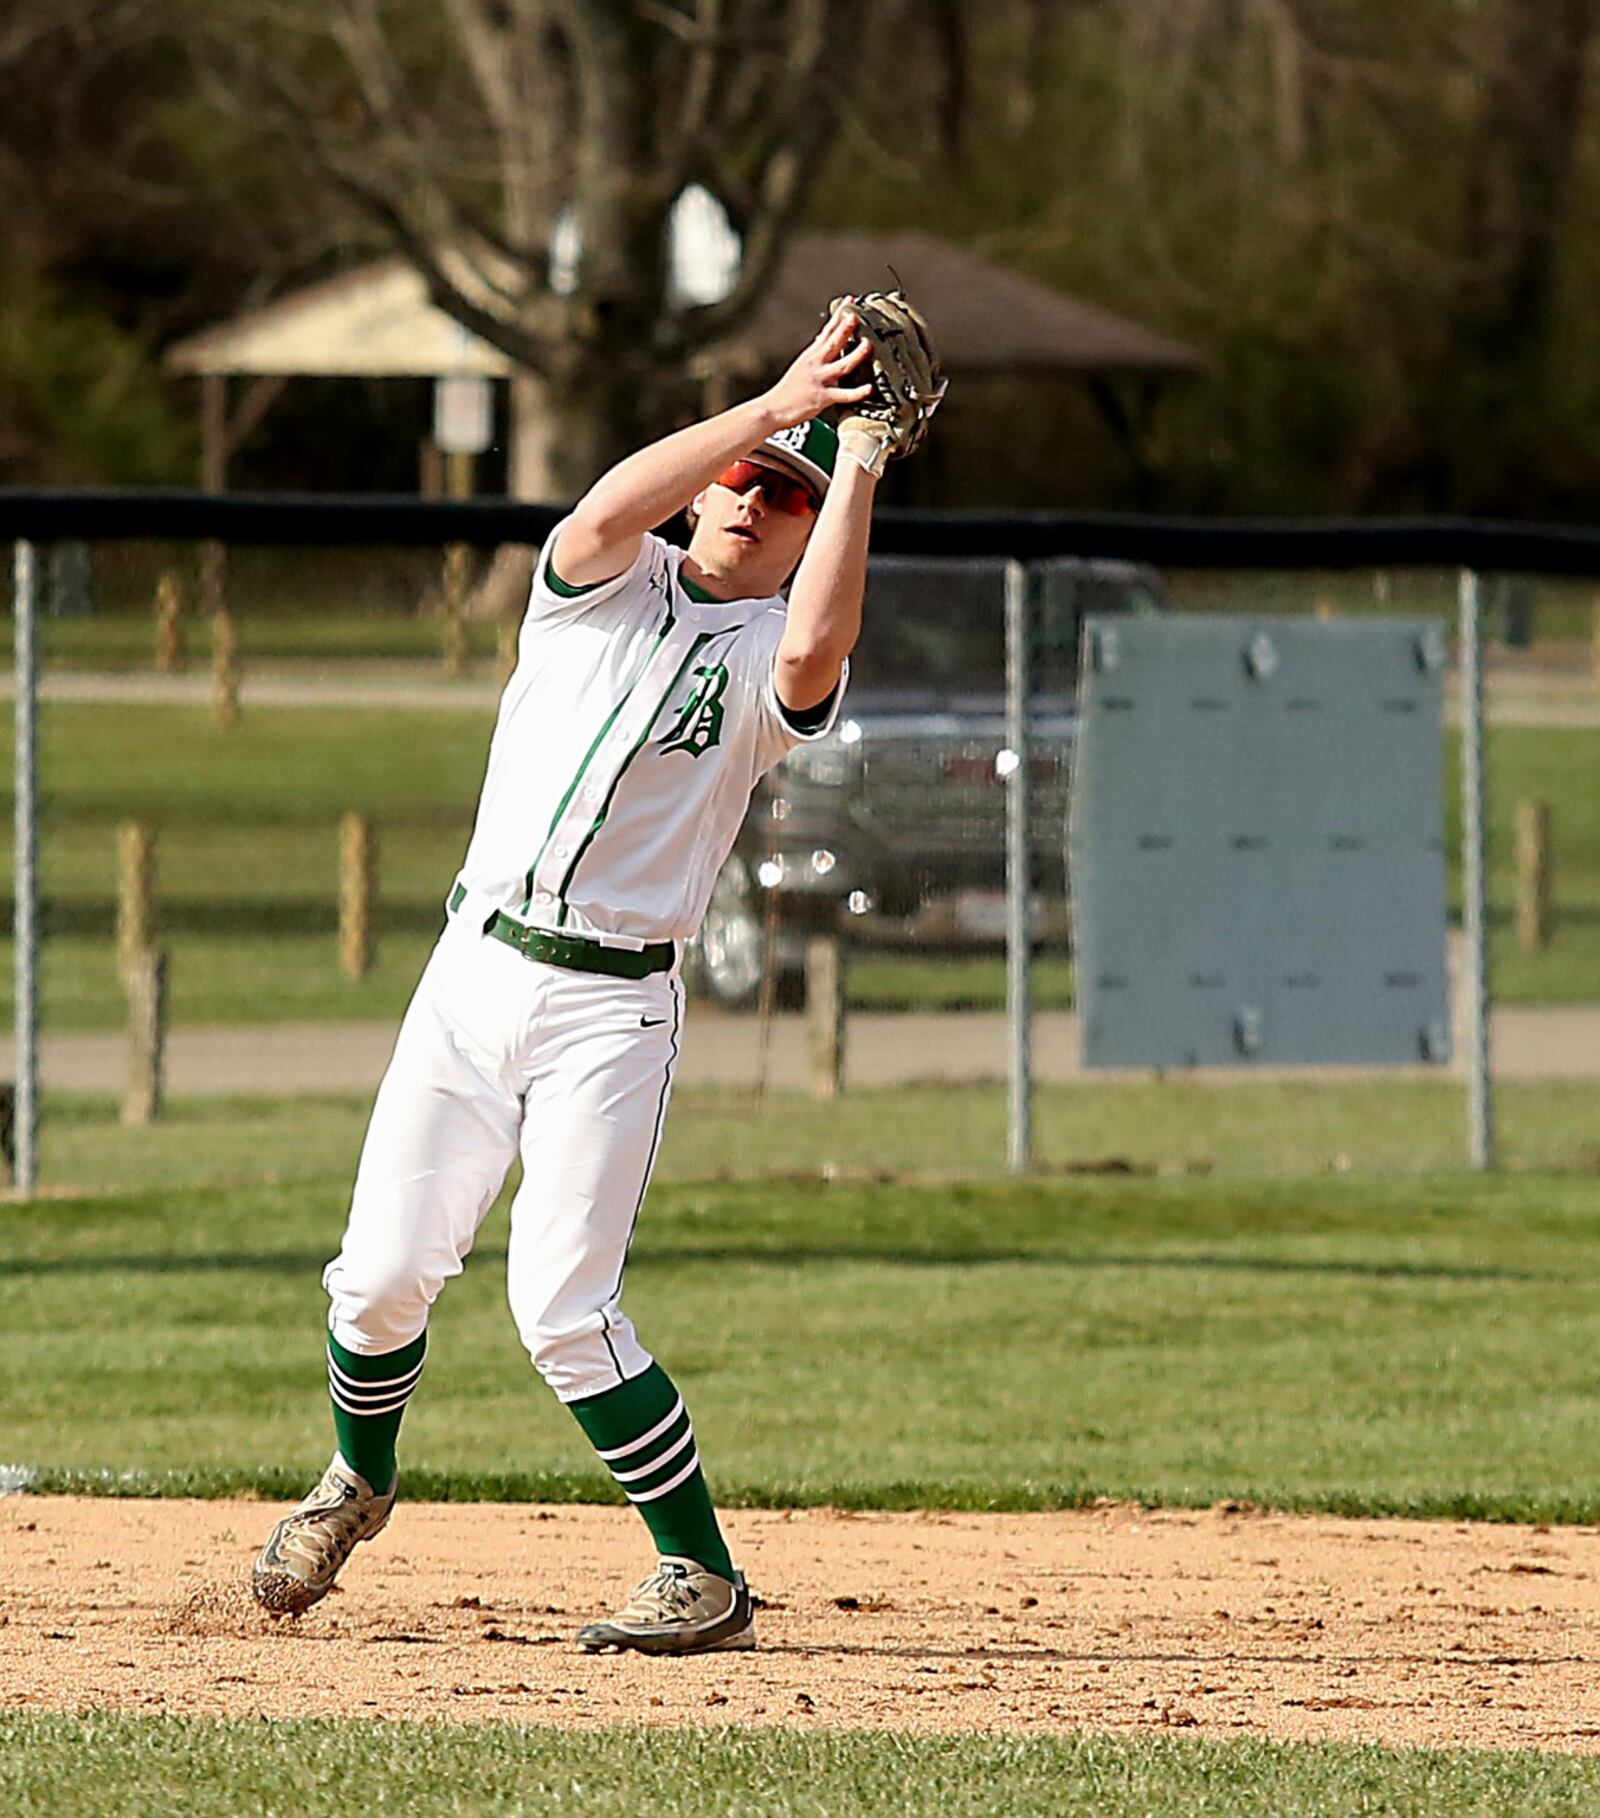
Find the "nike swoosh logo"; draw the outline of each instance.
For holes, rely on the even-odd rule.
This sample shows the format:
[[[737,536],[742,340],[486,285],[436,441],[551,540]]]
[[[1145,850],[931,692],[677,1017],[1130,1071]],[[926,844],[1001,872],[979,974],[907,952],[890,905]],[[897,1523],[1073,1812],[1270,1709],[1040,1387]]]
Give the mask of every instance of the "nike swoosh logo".
[[[664,1025],[667,1019],[663,1018],[659,1019],[652,1019],[641,1017],[640,1022],[640,1028],[651,1028]]]

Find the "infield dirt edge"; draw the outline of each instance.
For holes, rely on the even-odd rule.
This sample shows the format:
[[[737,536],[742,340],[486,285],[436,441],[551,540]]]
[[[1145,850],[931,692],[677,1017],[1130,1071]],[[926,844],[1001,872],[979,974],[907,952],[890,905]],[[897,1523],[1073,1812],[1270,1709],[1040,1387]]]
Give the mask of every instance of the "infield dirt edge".
[[[649,1565],[644,1537],[631,1511],[583,1505],[401,1504],[389,1530],[354,1557],[342,1591],[300,1621],[274,1624],[253,1609],[245,1589],[250,1559],[276,1509],[260,1501],[140,1501],[26,1495],[0,1501],[0,1709],[529,1722],[562,1726],[763,1724],[936,1733],[1156,1733],[1600,1753],[1600,1530],[1297,1517],[1236,1506],[1182,1512],[1113,1504],[1056,1514],[856,1513],[835,1510],[735,1511],[727,1519],[737,1554],[762,1600],[759,1651],[675,1661],[578,1654],[570,1637]]]

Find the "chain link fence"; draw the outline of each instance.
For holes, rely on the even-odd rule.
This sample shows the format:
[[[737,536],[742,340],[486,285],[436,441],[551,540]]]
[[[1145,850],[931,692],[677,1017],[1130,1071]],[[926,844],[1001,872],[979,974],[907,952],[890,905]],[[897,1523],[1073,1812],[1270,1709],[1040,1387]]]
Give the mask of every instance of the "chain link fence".
[[[133,982],[132,954],[161,953],[162,1074],[148,1141],[177,1104],[324,1098],[348,1109],[347,1156],[464,849],[515,623],[494,548],[373,542],[306,548],[129,537],[38,545],[39,1023],[43,1038],[43,1181],[132,1102],[150,1009]],[[1006,560],[994,555],[885,555],[873,559],[865,628],[840,721],[828,740],[802,746],[760,785],[684,971],[694,999],[662,1168],[677,1175],[978,1176],[1008,1166],[1007,806],[1020,762],[1007,721]],[[1459,1168],[1467,1155],[1462,1060],[1392,1073],[1089,1074],[1079,1065],[1066,842],[1082,620],[1088,616],[1230,613],[1424,616],[1455,632],[1456,571],[1420,568],[1228,570],[1036,553],[1023,570],[1029,682],[1026,771],[1033,1166],[1040,1170],[1293,1172]],[[1509,1166],[1593,1167],[1600,1153],[1600,710],[1592,582],[1518,578],[1485,581],[1489,942],[1500,1161]],[[1461,921],[1459,723],[1451,658],[1444,795],[1452,953]]]

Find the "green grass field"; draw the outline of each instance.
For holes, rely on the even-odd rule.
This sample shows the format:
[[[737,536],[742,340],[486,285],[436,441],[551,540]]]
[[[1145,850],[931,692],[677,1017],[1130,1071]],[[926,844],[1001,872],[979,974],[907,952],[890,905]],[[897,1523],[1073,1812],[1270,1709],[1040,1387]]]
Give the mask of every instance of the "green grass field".
[[[1466,1150],[1463,1088],[1441,1080],[1202,1084],[1172,1079],[1040,1087],[1035,1102],[1036,1152],[1042,1170],[1252,1176],[1439,1173],[1460,1165]],[[926,1086],[853,1091],[832,1103],[788,1093],[676,1092],[657,1171],[659,1180],[771,1179],[956,1180],[999,1176],[1006,1166],[1006,1110],[1002,1086]],[[53,1092],[46,1095],[40,1150],[41,1178],[52,1191],[104,1194],[164,1188],[350,1178],[370,1105],[367,1097],[187,1097],[169,1101],[158,1123],[124,1129],[111,1098]],[[1600,1165],[1600,1087],[1579,1083],[1502,1087],[1497,1095],[1499,1154],[1509,1169],[1594,1169]]]
[[[334,611],[325,614],[241,612],[234,618],[237,646],[241,660],[322,666],[380,661],[414,664],[423,677],[442,666],[443,620],[436,614]],[[118,615],[84,619],[45,620],[40,641],[41,664],[50,672],[156,673],[154,615]],[[183,648],[189,670],[205,672],[213,657],[213,625],[207,618],[191,617],[184,622]],[[492,674],[497,652],[497,626],[481,619],[464,625],[468,654],[485,675]],[[438,577],[418,575],[424,587],[437,587]]]
[[[41,713],[42,821],[40,851],[47,937],[42,978],[44,1025],[60,1030],[116,1028],[125,1016],[112,950],[116,887],[116,828],[123,819],[142,816],[158,827],[162,939],[171,954],[171,1013],[183,1024],[399,1016],[441,917],[442,898],[464,850],[486,750],[488,723],[482,712],[314,710],[252,711],[232,733],[220,733],[201,709],[51,705]],[[1490,735],[1492,957],[1497,995],[1511,1003],[1600,999],[1600,731],[1513,729]],[[862,955],[855,967],[854,995],[864,1007],[996,1007],[1004,997],[1000,958]],[[337,820],[349,808],[369,814],[379,826],[382,895],[378,967],[368,978],[351,984],[337,970]],[[1512,930],[1512,821],[1517,801],[1536,795],[1552,803],[1556,853],[1555,940],[1543,954],[1521,954]],[[1070,1001],[1070,968],[1049,958],[1038,980],[1042,1008]],[[0,943],[0,1016],[9,1016],[10,950]],[[1455,846],[1454,781],[1447,791],[1447,838]],[[9,787],[9,741],[0,755],[0,781]],[[0,847],[9,863],[9,815]]]
[[[1600,1471],[1592,1415],[1592,1359],[1600,1350],[1600,1182],[1591,1176],[1265,1179],[1115,1177],[942,1186],[664,1180],[651,1196],[629,1270],[629,1307],[689,1393],[720,1492],[735,1502],[984,1507],[1063,1507],[1102,1494],[1193,1506],[1232,1496],[1280,1507],[1592,1520],[1600,1518]],[[0,1211],[0,1427],[9,1463],[40,1467],[41,1482],[129,1489],[293,1489],[325,1448],[318,1269],[337,1242],[349,1166],[332,1175],[58,1201]],[[493,1213],[468,1272],[437,1308],[427,1386],[408,1416],[405,1455],[415,1494],[614,1497],[519,1352],[503,1302],[504,1213]],[[86,1321],[89,1304],[115,1306],[114,1322]]]
[[[0,1803],[18,1818],[70,1812],[91,1818],[135,1812],[196,1818],[249,1811],[270,1818],[346,1818],[351,1808],[432,1818],[471,1814],[572,1814],[579,1818],[838,1818],[867,1813],[909,1818],[1007,1818],[1062,1813],[1131,1818],[1188,1813],[1263,1818],[1451,1815],[1455,1818],[1580,1818],[1600,1805],[1600,1763],[1543,1755],[1096,1738],[905,1737],[882,1733],[618,1730],[586,1734],[510,1726],[305,1723],[0,1715]]]
[[[836,1105],[680,1096],[629,1274],[629,1306],[690,1397],[715,1488],[731,1503],[1037,1508],[1112,1495],[1194,1506],[1232,1497],[1284,1508],[1600,1522],[1592,1360],[1600,1353],[1600,1124],[1594,1087],[1507,1090],[1501,1098],[1505,1175],[1460,1175],[1462,1093],[1447,1081],[1213,1088],[1171,1081],[1042,1091],[1037,1122],[1046,1178],[1018,1186],[1000,1178],[1005,1110],[999,1089],[855,1093]],[[1142,1740],[732,1731],[570,1734],[533,1728],[219,1722],[0,1713],[0,1807],[15,1813],[348,1813],[352,1802],[411,1812],[748,1813],[1589,1813],[1600,1807],[1600,1765],[1552,1757]],[[366,1107],[359,1100],[180,1100],[154,1129],[123,1131],[107,1101],[48,1095],[44,1176],[77,1192],[0,1212],[0,1466],[26,1467],[35,1484],[112,1493],[298,1493],[327,1452],[318,1269],[335,1246]],[[135,813],[158,823],[176,1019],[188,1023],[397,1016],[420,966],[466,832],[488,729],[481,713],[253,713],[229,736],[196,711],[51,707],[44,712],[45,1026],[103,1029],[122,1019],[110,938],[116,822]],[[411,1495],[616,1498],[519,1351],[504,1302],[504,1207],[437,1311],[432,1358],[403,1443]],[[1538,1002],[1600,996],[1600,733],[1493,733],[1496,978],[1504,996]],[[337,975],[333,914],[337,815],[354,806],[380,821],[386,894],[378,971],[356,986]],[[1543,956],[1512,951],[1508,868],[1512,804],[1535,793],[1555,804],[1557,943]],[[999,962],[862,959],[856,1000],[877,1006],[996,1003]],[[425,655],[436,627],[375,621],[365,655]],[[246,651],[288,654],[266,620],[246,629]],[[1042,1001],[1067,1002],[1070,974],[1042,968]]]
[[[1453,628],[1458,610],[1459,573],[1454,570],[1300,570],[1264,571],[1178,571],[1165,574],[1169,597],[1178,611],[1292,614],[1327,612],[1339,617],[1381,615],[1433,617]],[[1582,578],[1523,577],[1533,609],[1528,633],[1538,644],[1581,647],[1592,637],[1595,605],[1593,584]],[[1504,595],[1501,577],[1485,576],[1483,635],[1491,653],[1504,642]]]
[[[778,1098],[760,1115],[684,1098],[629,1268],[628,1304],[690,1397],[715,1487],[727,1502],[1039,1509],[1113,1496],[1199,1506],[1230,1497],[1285,1508],[1595,1522],[1600,1519],[1592,1360],[1600,1351],[1600,1175],[1251,1175],[1263,1164],[1327,1168],[1330,1145],[1359,1137],[1387,1166],[1456,1135],[1460,1093],[1448,1086],[1212,1089],[1156,1084],[1043,1095],[1040,1134],[1102,1158],[1178,1151],[1227,1171],[937,1183],[807,1178],[784,1168],[954,1167],[999,1139],[999,1094],[941,1091],[856,1095],[832,1107]],[[26,1818],[67,1814],[347,1814],[351,1803],[408,1813],[959,1814],[1587,1814],[1600,1805],[1600,1763],[1549,1756],[1095,1737],[916,1736],[789,1729],[572,1733],[520,1725],[282,1723],[0,1712],[0,1808]],[[0,1466],[28,1466],[33,1486],[122,1494],[298,1493],[328,1449],[318,1271],[336,1241],[365,1107],[356,1101],[182,1101],[152,1130],[122,1131],[106,1101],[50,1097],[46,1163],[95,1192],[0,1208]],[[439,1302],[426,1382],[408,1416],[402,1452],[411,1496],[617,1498],[519,1350],[503,1300],[505,1213],[495,1210],[465,1275]],[[1594,1092],[1527,1092],[1510,1121],[1574,1146],[1594,1131]],[[729,1159],[779,1177],[749,1182],[697,1178]]]
[[[440,588],[442,551],[419,548],[252,549],[240,546],[228,552],[228,598],[244,648],[283,657],[428,656],[438,649],[438,622],[430,611]],[[1165,581],[1174,607],[1182,611],[1308,614],[1322,609],[1342,616],[1419,615],[1454,623],[1459,576],[1453,571],[1169,571]],[[154,658],[154,591],[162,571],[177,575],[191,604],[199,598],[193,545],[102,544],[97,565],[99,611],[89,618],[44,620],[42,644],[46,659],[54,666],[86,669],[149,668]],[[1594,590],[1585,580],[1545,577],[1533,582],[1531,634],[1540,644],[1583,645],[1593,636]],[[1503,641],[1502,596],[1492,576],[1486,588],[1485,633],[1492,647]],[[202,656],[209,650],[209,623],[191,611],[187,624],[190,649]]]

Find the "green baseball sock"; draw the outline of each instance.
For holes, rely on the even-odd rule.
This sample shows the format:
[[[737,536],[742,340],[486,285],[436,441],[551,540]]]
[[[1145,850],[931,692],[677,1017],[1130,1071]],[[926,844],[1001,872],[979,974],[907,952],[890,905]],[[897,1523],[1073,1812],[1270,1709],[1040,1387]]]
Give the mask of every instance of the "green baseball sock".
[[[733,1569],[700,1466],[692,1426],[681,1397],[659,1364],[652,1363],[646,1371],[611,1390],[567,1404],[597,1453],[646,1522],[660,1554],[687,1558],[724,1577],[731,1577]]]
[[[373,1357],[349,1351],[330,1334],[327,1342],[329,1387],[339,1451],[344,1459],[378,1494],[386,1493],[396,1476],[396,1442],[405,1407],[422,1374],[426,1345],[426,1332],[400,1349]]]

